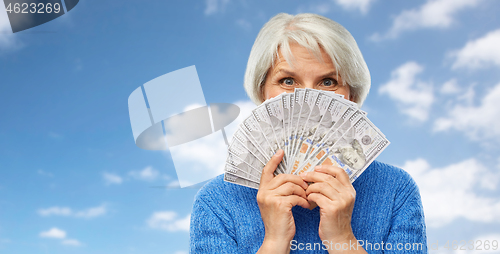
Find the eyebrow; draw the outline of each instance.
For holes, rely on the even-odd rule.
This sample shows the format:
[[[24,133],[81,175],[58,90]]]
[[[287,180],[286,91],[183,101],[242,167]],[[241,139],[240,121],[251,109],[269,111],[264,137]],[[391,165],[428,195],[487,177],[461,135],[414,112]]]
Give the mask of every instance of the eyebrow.
[[[295,76],[295,73],[291,71],[284,69],[280,68],[275,71],[274,72],[275,75],[281,73],[283,73],[289,76]]]
[[[283,73],[289,76],[295,76],[296,74],[295,72],[280,68],[274,72],[275,75],[281,73]],[[322,78],[330,77],[334,76],[337,77],[337,75],[339,76],[336,71],[334,71],[321,75]]]
[[[340,73],[339,75],[336,71],[332,71],[332,72],[327,73],[323,75],[322,74],[322,78],[331,77],[333,76],[337,78],[340,77]]]

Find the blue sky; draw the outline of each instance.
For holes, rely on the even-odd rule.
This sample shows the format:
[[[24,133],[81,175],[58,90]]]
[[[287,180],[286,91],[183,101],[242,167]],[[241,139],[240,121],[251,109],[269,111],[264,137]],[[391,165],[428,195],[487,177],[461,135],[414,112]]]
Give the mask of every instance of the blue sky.
[[[57,20],[12,35],[5,12],[0,10],[0,253],[186,253],[189,240],[188,223],[196,188],[175,188],[177,176],[169,153],[142,150],[135,146],[128,116],[127,98],[135,88],[163,74],[192,65],[196,66],[207,103],[238,103],[246,113],[253,107],[245,93],[242,84],[247,58],[254,40],[261,26],[277,13],[315,12],[343,24],[355,37],[371,72],[372,86],[364,107],[370,118],[392,142],[378,160],[402,167],[412,175],[420,187],[428,226],[428,243],[439,241],[441,248],[433,253],[448,253],[442,247],[447,240],[500,240],[500,191],[497,186],[500,180],[500,56],[500,2],[491,0],[384,1],[380,0],[264,1],[228,0],[185,1],[82,1],[72,10]]]

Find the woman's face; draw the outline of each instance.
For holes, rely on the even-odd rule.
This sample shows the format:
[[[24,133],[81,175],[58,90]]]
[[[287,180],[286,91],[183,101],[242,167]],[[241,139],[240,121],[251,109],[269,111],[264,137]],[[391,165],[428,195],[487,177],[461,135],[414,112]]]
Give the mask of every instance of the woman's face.
[[[341,77],[337,73],[332,61],[322,48],[321,51],[322,63],[314,55],[305,48],[297,44],[290,44],[291,53],[294,59],[292,63],[293,67],[289,64],[281,54],[279,54],[279,61],[268,71],[262,92],[263,98],[266,100],[285,92],[289,93],[294,92],[294,88],[311,88],[321,90],[333,91],[338,94],[344,95],[344,98],[351,99],[350,94],[350,90],[348,85],[343,86]]]

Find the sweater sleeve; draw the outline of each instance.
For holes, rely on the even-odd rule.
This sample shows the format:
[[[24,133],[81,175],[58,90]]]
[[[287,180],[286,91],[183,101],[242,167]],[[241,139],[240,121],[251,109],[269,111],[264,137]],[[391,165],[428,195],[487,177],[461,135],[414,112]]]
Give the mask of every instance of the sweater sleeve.
[[[228,229],[229,216],[215,213],[213,207],[212,207],[200,197],[197,197],[194,203],[191,217],[190,232],[190,253],[238,253],[237,246],[234,236],[234,232]]]
[[[386,240],[386,253],[428,253],[427,248],[426,229],[422,203],[418,187],[412,178],[407,174],[407,179],[399,188],[398,193],[395,197],[393,211],[391,227],[389,234]],[[388,250],[389,244],[391,244],[392,250]]]

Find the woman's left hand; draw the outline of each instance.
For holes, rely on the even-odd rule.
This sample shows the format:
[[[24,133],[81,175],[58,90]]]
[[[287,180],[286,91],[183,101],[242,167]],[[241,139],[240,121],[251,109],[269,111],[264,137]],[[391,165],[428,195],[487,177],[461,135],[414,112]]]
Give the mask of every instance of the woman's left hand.
[[[351,241],[356,241],[351,228],[351,218],[354,205],[356,192],[352,185],[346,172],[342,169],[337,167],[326,165],[316,167],[314,171],[300,174],[304,181],[313,183],[306,190],[307,199],[316,203],[320,208],[320,215],[319,236],[324,241],[328,241],[333,244],[338,243],[342,244]]]

